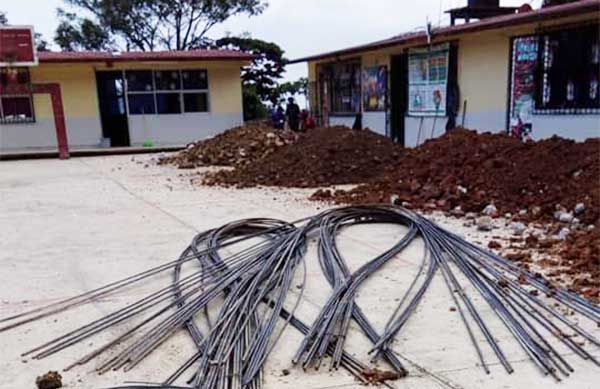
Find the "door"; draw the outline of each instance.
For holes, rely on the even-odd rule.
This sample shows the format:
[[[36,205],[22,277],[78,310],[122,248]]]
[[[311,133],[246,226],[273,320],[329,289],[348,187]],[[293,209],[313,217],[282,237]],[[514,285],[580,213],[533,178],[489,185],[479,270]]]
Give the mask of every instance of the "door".
[[[103,71],[96,73],[97,86],[101,120],[103,136],[110,139],[110,143],[111,147],[117,147],[130,146],[130,141],[126,108],[124,81],[122,71]]]
[[[405,117],[408,105],[408,58],[407,54],[400,54],[402,55],[392,56],[391,60],[390,77],[390,85],[391,89],[390,93],[391,105],[391,135],[392,139],[402,145],[405,145]]]

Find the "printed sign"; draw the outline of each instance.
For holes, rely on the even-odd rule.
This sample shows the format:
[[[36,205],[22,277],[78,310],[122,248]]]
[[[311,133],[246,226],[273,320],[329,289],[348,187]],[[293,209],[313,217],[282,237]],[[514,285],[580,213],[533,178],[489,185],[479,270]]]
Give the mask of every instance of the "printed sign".
[[[530,124],[535,105],[534,99],[535,87],[535,71],[538,60],[538,39],[533,36],[514,38],[513,45],[513,62],[511,80],[511,104],[510,108],[511,126],[522,124]]]
[[[35,50],[33,29],[30,27],[23,27],[11,26],[9,27],[0,27],[0,64],[6,66],[6,65],[19,66],[28,66],[37,64],[37,59]]]
[[[449,49],[449,45],[446,44],[424,49],[412,49],[409,53],[409,114],[413,116],[445,116],[446,112],[446,102],[448,75]]]
[[[387,83],[387,66],[380,66],[378,67],[365,68],[363,71],[362,83],[363,83],[362,89],[363,97],[363,109],[366,111],[385,111],[386,107]]]

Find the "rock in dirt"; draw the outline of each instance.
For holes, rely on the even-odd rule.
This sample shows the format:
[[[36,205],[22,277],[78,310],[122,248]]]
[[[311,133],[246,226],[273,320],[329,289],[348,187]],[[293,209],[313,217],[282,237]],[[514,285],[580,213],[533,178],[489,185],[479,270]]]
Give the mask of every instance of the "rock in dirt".
[[[574,208],[574,213],[578,215],[584,212],[585,210],[585,204],[583,203],[577,203],[575,207]]]
[[[514,235],[521,235],[526,231],[527,227],[524,223],[520,222],[512,222],[509,227]]]
[[[557,211],[555,214],[555,218],[559,221],[563,223],[571,223],[574,218],[574,217],[573,213],[569,212],[567,212]]]
[[[559,240],[565,240],[570,233],[571,232],[569,228],[565,227],[561,229],[556,236],[556,239]]]
[[[375,368],[367,368],[362,372],[363,377],[367,379],[371,384],[380,384],[386,382],[386,381],[397,380],[401,378],[400,374],[396,372],[392,371],[386,371]]]
[[[56,371],[51,371],[41,376],[37,377],[36,384],[38,389],[56,389],[62,387],[62,376]]]
[[[483,217],[479,217],[476,221],[476,223],[478,230],[485,231],[491,231],[493,228],[493,219],[489,216],[481,216]]]
[[[489,204],[483,209],[482,213],[489,216],[494,216],[498,214],[498,212],[497,207],[493,204]]]

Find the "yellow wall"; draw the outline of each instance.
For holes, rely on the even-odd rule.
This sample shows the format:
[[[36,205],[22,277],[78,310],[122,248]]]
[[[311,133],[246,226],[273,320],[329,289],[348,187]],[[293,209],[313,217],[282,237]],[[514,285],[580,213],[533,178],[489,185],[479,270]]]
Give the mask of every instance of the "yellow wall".
[[[49,65],[41,64],[40,66],[31,68],[32,83],[52,83],[56,82],[60,83],[64,109],[66,117],[77,118],[92,117],[99,116],[98,109],[98,104],[94,69],[90,65],[84,64],[58,65]],[[52,109],[50,99],[48,95],[35,95],[34,102],[35,112],[37,118],[52,118]]]
[[[240,75],[240,69],[246,62],[187,62],[170,62],[142,63],[138,62],[126,63],[117,63],[112,67],[107,67],[105,63],[41,64],[31,69],[31,75],[33,83],[45,83],[56,82],[60,83],[65,113],[66,118],[87,118],[99,116],[99,107],[96,88],[95,71],[100,70],[155,69],[186,69],[203,68],[208,70],[210,108],[211,112],[220,113],[227,113],[242,112],[242,93]],[[36,118],[52,118],[52,109],[50,99],[47,95],[34,95],[34,103]]]
[[[500,110],[505,109],[507,102],[507,87],[509,60],[509,38],[498,34],[481,34],[462,38],[459,42],[458,55],[458,81],[460,89],[461,100],[468,100],[468,110],[473,112]]]

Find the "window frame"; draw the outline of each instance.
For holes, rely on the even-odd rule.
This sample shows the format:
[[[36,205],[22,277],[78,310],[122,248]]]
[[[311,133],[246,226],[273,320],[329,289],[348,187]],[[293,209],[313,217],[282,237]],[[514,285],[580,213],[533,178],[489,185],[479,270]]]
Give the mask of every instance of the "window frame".
[[[327,71],[329,74],[329,97],[328,95],[329,103],[329,116],[354,116],[362,111],[362,62],[360,58],[352,58],[349,59],[333,63],[327,65]],[[353,92],[357,93],[358,99],[357,106],[355,111],[342,110],[338,110],[334,100],[339,96],[337,86],[338,80],[335,69],[337,67],[341,67],[343,66],[353,66],[355,73],[351,74],[351,78],[358,76],[358,81],[355,86],[354,84],[356,80],[350,80],[350,105],[352,105]],[[357,88],[355,92],[353,86]]]
[[[0,94],[0,124],[5,125],[13,125],[32,124],[36,124],[36,118],[35,107],[34,103],[33,94],[30,89],[29,93],[18,93]],[[31,117],[23,119],[12,120],[6,119],[4,112],[4,108],[2,100],[6,98],[27,98],[29,102]],[[31,84],[31,75],[28,67],[17,67],[18,71],[22,71],[27,74],[26,78],[27,82],[23,85]]]
[[[171,68],[169,69],[135,69],[123,71],[126,86],[125,89],[126,96],[127,114],[132,116],[147,115],[168,115],[205,114],[211,112],[210,82],[209,73],[207,68]],[[130,91],[127,80],[127,71],[133,72],[138,71],[150,71],[152,75],[152,91]],[[154,103],[154,113],[139,113],[131,112],[129,106],[129,95],[142,95],[145,94],[152,94]],[[206,76],[206,89],[184,89],[182,71],[196,71],[205,72]],[[179,97],[180,113],[160,113],[158,109],[158,95],[167,93],[172,94],[177,94]],[[201,93],[206,95],[207,104],[206,105],[207,110],[198,112],[188,112],[185,110],[184,95],[189,93]],[[179,74],[179,89],[157,89],[156,76],[156,72],[167,72],[169,71],[177,71]]]
[[[537,67],[535,73],[535,90],[533,115],[595,115],[600,114],[600,98],[597,97],[598,101],[597,106],[587,107],[580,105],[582,101],[575,98],[575,106],[571,107],[548,106],[543,102],[545,89],[547,84],[545,81],[550,73],[545,66],[546,57],[545,52],[547,44],[546,42],[551,40],[552,34],[571,33],[575,34],[580,31],[590,30],[590,36],[600,28],[600,24],[597,22],[586,23],[574,24],[552,28],[538,29],[535,34],[538,39],[538,50]],[[575,64],[570,66],[575,69],[574,73],[578,73],[583,69],[587,67],[593,69],[594,64],[586,64],[580,63],[581,61],[575,60]],[[576,87],[580,87],[584,84],[578,80]],[[600,63],[595,65],[600,69]],[[565,100],[561,104],[566,105]],[[600,39],[598,39],[599,44],[600,46]]]

